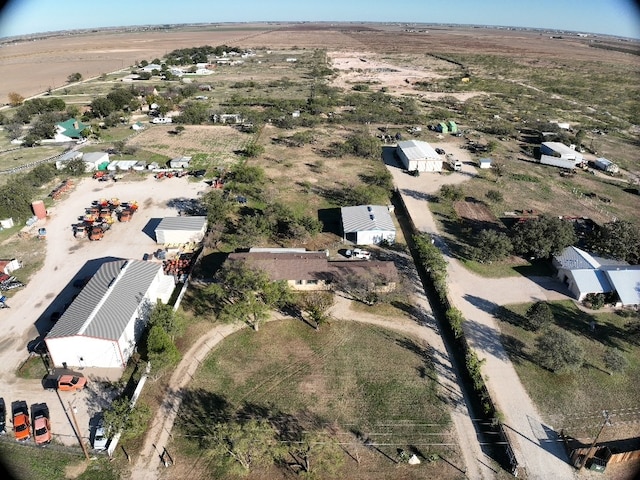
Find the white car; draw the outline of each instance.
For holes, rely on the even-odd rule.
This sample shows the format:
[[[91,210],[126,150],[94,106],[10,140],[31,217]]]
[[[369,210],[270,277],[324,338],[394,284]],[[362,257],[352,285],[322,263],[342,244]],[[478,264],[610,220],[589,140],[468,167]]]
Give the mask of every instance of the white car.
[[[371,258],[371,253],[368,251],[357,248],[354,248],[352,252],[352,256],[353,258],[370,260],[369,259]]]
[[[93,448],[97,451],[103,451],[107,449],[108,439],[106,431],[102,423],[100,423],[96,428],[93,444]]]

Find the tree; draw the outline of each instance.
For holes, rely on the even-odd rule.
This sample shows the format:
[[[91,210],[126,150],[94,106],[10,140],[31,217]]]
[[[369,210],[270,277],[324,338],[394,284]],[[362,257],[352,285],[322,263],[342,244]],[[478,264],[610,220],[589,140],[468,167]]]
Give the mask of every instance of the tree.
[[[502,202],[504,198],[502,192],[498,191],[500,190],[490,189],[492,190],[487,191],[486,196],[489,200],[496,203],[501,202]]]
[[[584,351],[577,337],[559,328],[551,326],[545,329],[542,333],[536,340],[536,347],[538,360],[542,366],[556,373],[564,373],[574,371],[582,366],[584,357]]]
[[[300,295],[300,307],[303,312],[307,313],[310,319],[315,325],[315,329],[319,330],[321,324],[329,320],[330,316],[327,312],[335,302],[334,294],[332,292],[322,291],[313,291],[309,292],[305,292]]]
[[[153,307],[149,314],[148,324],[150,327],[157,326],[161,327],[163,331],[168,334],[172,341],[184,331],[185,323],[183,318],[175,312],[172,306],[163,303],[159,299]]]
[[[245,422],[233,421],[225,423],[219,423],[214,426],[212,434],[208,439],[209,454],[213,457],[221,459],[231,467],[236,466],[240,467],[237,473],[244,474],[250,472],[252,468],[268,465],[280,456],[281,445],[277,440],[276,432],[273,426],[266,420],[251,419]]]
[[[453,202],[458,201],[464,198],[464,193],[461,186],[457,185],[446,184],[441,186],[440,191],[440,196],[445,199]]]
[[[106,117],[110,114],[116,110],[116,108],[112,101],[105,97],[98,97],[91,102],[91,110],[95,118],[102,118]]]
[[[86,164],[82,160],[78,158],[79,159],[74,159],[70,160],[65,164],[64,171],[68,174],[72,176],[82,176],[86,171]]]
[[[606,350],[604,354],[603,359],[605,366],[609,369],[611,373],[620,373],[625,371],[629,363],[622,351],[616,348],[611,347]]]
[[[295,463],[290,466],[296,470],[303,478],[312,479],[321,479],[329,477],[335,474],[342,464],[344,460],[344,455],[338,443],[332,437],[315,432],[305,433],[301,442],[291,443],[289,449],[289,454],[293,458]]]
[[[537,258],[548,258],[550,255],[559,253],[568,246],[576,243],[577,237],[572,223],[563,220],[557,217],[545,215],[537,218],[518,223],[513,227],[513,235],[512,242],[516,253]]]
[[[16,92],[9,92],[8,97],[10,106],[15,107],[22,105],[24,101],[25,100],[23,96]]]
[[[640,229],[637,225],[627,221],[617,221],[604,224],[591,235],[588,240],[588,244],[593,251],[602,255],[607,256],[626,261],[631,264],[636,265],[640,263]]]
[[[287,284],[283,281],[271,282],[264,271],[250,268],[244,261],[227,261],[217,273],[215,277],[216,282],[209,287],[208,292],[212,297],[216,313],[221,320],[229,322],[244,322],[258,332],[262,322],[268,318],[270,309],[281,308],[291,301],[291,294]]]
[[[548,303],[546,302],[539,301],[530,306],[525,315],[528,323],[532,330],[538,330],[553,323],[554,317],[553,313]]]
[[[147,358],[151,364],[152,370],[157,377],[167,370],[176,365],[180,361],[181,355],[168,333],[159,325],[152,325],[148,333],[146,339]]]
[[[472,259],[481,263],[497,261],[501,260],[507,257],[512,253],[513,247],[512,242],[506,234],[492,229],[482,229],[475,238],[475,245],[470,250],[469,254]]]
[[[23,131],[22,124],[17,122],[11,122],[11,123],[4,125],[4,129],[11,140],[17,139],[21,137],[23,133]]]
[[[112,432],[122,432],[122,440],[132,439],[144,434],[151,416],[151,410],[147,404],[139,402],[133,407],[131,407],[129,398],[123,397],[113,401],[108,409],[104,413],[104,425],[106,430]]]
[[[80,73],[76,72],[69,75],[67,78],[68,83],[72,83],[81,81],[82,80],[82,76]]]
[[[253,157],[257,157],[263,154],[264,152],[264,147],[254,142],[249,142],[245,147],[243,151],[244,155],[251,158]]]

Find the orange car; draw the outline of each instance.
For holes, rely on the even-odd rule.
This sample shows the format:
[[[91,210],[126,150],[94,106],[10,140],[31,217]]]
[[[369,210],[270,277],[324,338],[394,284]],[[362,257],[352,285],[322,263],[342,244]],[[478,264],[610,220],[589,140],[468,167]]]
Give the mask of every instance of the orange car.
[[[12,408],[13,414],[13,428],[16,441],[27,441],[30,437],[30,423],[28,409],[26,402],[22,401],[13,402]]]
[[[33,431],[34,429],[34,438],[36,445],[44,446],[50,443],[52,438],[49,419],[47,417],[44,413],[40,413],[35,417],[34,422]]]
[[[57,381],[57,386],[58,390],[63,391],[69,391],[82,390],[86,384],[86,377],[80,374],[64,374],[59,377]]]

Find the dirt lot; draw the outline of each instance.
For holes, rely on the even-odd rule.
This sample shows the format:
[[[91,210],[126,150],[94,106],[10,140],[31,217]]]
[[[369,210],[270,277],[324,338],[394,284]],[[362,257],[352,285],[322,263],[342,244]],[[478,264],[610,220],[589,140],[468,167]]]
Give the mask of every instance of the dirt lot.
[[[69,408],[75,408],[83,439],[89,439],[89,420],[110,402],[108,394],[98,389],[98,381],[104,379],[116,380],[122,373],[117,369],[85,369],[83,373],[90,378],[89,387],[82,393],[54,392],[43,390],[40,380],[17,379],[14,373],[27,358],[27,343],[37,337],[46,334],[52,325],[49,319],[52,312],[60,309],[77,291],[72,285],[74,279],[95,272],[101,263],[119,258],[142,259],[143,255],[158,249],[152,234],[154,225],[164,216],[176,216],[179,203],[171,200],[195,198],[208,187],[203,182],[190,182],[186,177],[157,181],[151,175],[143,181],[110,183],[87,179],[80,182],[67,198],[57,203],[49,212],[49,217],[35,228],[43,226],[47,229],[46,247],[47,253],[44,267],[30,279],[27,285],[11,298],[9,309],[2,310],[2,321],[5,334],[0,344],[0,363],[5,366],[0,373],[0,380],[3,384],[2,395],[7,403],[21,399],[29,403],[46,402],[50,409],[55,441],[67,444],[78,444],[73,432]],[[127,201],[138,201],[140,208],[130,223],[115,223],[100,242],[73,238],[71,226],[93,200],[115,197]]]
[[[484,224],[495,223],[497,226],[499,223],[497,219],[486,205],[477,201],[460,201],[454,203],[454,208],[457,214],[463,219],[472,223],[479,223]]]
[[[514,56],[542,67],[546,58],[566,57],[587,61],[613,61],[633,64],[636,60],[634,56],[589,47],[589,40],[575,37],[554,40],[539,32],[534,32],[464,28],[433,28],[420,32],[407,32],[400,26],[368,25],[330,25],[242,24],[232,25],[147,31],[106,31],[45,38],[3,44],[0,50],[0,76],[4,79],[0,88],[0,102],[6,102],[8,92],[16,91],[26,97],[44,92],[49,88],[64,87],[69,75],[78,71],[85,78],[96,77],[104,73],[125,69],[143,59],[151,60],[177,48],[198,46],[227,44],[246,48],[299,49],[316,49],[320,46],[332,52],[344,51],[417,54],[424,58],[425,52],[472,52]]]

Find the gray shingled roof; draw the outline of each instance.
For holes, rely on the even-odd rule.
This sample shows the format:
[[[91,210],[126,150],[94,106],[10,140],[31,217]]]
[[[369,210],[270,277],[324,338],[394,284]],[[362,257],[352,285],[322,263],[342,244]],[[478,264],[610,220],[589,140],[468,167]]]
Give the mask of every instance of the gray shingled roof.
[[[392,220],[387,206],[371,205],[360,205],[362,206],[341,207],[343,230],[346,233],[362,231],[395,231],[395,227]]]
[[[207,216],[180,216],[178,217],[167,217],[163,218],[156,228],[155,230],[190,231],[201,231],[207,221]]]
[[[84,336],[114,340],[118,340],[125,329],[158,272],[163,267],[160,263],[135,260],[119,260],[103,264],[64,313],[46,337],[50,338],[76,336]]]

